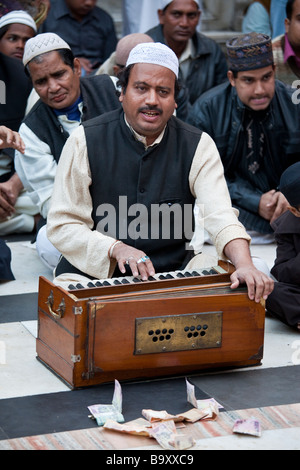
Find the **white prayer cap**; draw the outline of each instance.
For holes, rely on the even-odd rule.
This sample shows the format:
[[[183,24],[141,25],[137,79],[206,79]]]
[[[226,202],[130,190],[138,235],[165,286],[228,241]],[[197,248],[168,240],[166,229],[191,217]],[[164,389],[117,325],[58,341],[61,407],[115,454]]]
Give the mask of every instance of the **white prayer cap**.
[[[165,9],[170,3],[172,3],[173,0],[172,1],[168,0],[161,0],[161,9]],[[200,2],[197,0],[193,0],[198,6],[200,9]]]
[[[179,66],[179,62],[177,57],[172,49],[165,45],[160,43],[142,43],[133,48],[129,55],[126,66],[127,66],[139,63],[158,65],[165,67],[173,71],[178,79]]]
[[[23,58],[23,63],[25,67],[32,59],[33,59],[39,55],[49,52],[62,49],[71,49],[70,47],[61,37],[54,33],[43,33],[35,36],[27,41],[25,46]]]
[[[37,32],[37,27],[35,22],[31,15],[29,15],[26,11],[20,10],[14,10],[16,11],[12,11],[5,15],[0,18],[0,29],[4,27],[5,26],[13,24],[22,24],[26,25],[30,27],[36,32]]]
[[[150,42],[155,42],[152,38],[146,34],[140,33],[134,33],[127,35],[120,39],[117,45],[115,55],[116,64],[119,65],[124,66],[128,59],[130,51],[138,44]]]

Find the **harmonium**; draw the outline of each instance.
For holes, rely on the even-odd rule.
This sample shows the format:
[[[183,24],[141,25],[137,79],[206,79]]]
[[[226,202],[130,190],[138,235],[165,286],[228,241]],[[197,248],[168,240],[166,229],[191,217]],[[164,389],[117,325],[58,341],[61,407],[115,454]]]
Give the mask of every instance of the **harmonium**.
[[[117,380],[121,381],[183,375],[202,371],[260,365],[263,355],[265,317],[264,302],[259,303],[249,300],[246,285],[235,290],[231,289],[230,275],[234,267],[223,261],[216,266],[191,272],[184,271],[159,274],[145,282],[135,278],[127,278],[92,281],[85,285],[70,285],[64,288],[55,285],[44,277],[39,280],[37,358],[72,389],[80,388]]]

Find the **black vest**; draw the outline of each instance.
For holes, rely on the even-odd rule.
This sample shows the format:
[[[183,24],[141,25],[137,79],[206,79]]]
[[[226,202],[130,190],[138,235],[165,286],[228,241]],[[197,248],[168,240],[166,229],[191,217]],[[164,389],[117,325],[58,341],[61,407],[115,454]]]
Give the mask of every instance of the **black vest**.
[[[146,150],[143,144],[137,141],[126,124],[123,111],[115,111],[84,123],[88,154],[92,178],[91,195],[93,202],[93,211],[94,229],[120,240],[129,245],[144,251],[151,259],[157,272],[164,272],[182,268],[194,254],[187,249],[193,230],[193,210],[195,201],[189,186],[189,175],[195,152],[200,140],[202,132],[173,117],[169,121],[162,142]],[[57,270],[56,275],[70,271],[71,267],[65,265],[63,271]],[[113,276],[121,276],[118,269]]]
[[[120,103],[118,99],[115,87],[111,79],[108,75],[100,75],[81,79],[81,92],[83,100],[83,110],[82,121],[88,120],[107,112],[120,108]],[[69,135],[63,128],[52,109],[39,100],[32,109],[29,114],[25,117],[24,122],[38,137],[42,141],[48,144],[54,159],[58,162],[63,148]]]

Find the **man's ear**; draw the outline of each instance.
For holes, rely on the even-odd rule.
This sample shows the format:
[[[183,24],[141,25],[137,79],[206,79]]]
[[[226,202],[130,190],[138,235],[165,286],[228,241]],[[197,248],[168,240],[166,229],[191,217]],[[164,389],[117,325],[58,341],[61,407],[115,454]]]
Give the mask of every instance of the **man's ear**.
[[[162,25],[164,25],[164,21],[165,17],[164,10],[160,9],[158,9],[157,14],[158,14],[159,22]]]
[[[117,77],[121,70],[120,66],[116,65],[113,66],[114,76]]]
[[[80,61],[78,58],[74,58],[74,73],[80,77],[82,72],[81,73],[81,69],[82,71]]]
[[[124,98],[124,96],[123,87],[119,96],[119,102],[122,103]]]
[[[233,87],[235,87],[236,81],[233,73],[230,69],[227,73],[227,78],[228,76],[229,81]]]
[[[287,35],[289,33],[290,23],[291,23],[289,19],[287,17],[284,22],[285,27],[285,31]]]

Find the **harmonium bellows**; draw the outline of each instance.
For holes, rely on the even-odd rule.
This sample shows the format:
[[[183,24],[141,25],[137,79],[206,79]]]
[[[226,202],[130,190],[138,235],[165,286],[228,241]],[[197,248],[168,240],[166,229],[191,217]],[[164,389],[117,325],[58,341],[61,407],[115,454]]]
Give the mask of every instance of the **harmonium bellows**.
[[[252,366],[260,364],[263,356],[265,313],[264,304],[249,300],[246,286],[232,291],[230,279],[233,268],[229,263],[220,262],[218,266],[198,270],[159,274],[147,281],[134,278],[92,281],[84,285],[71,284],[66,288],[56,286],[44,277],[40,277],[38,303],[38,321],[37,358],[73,389],[108,382],[182,375],[212,369]]]

